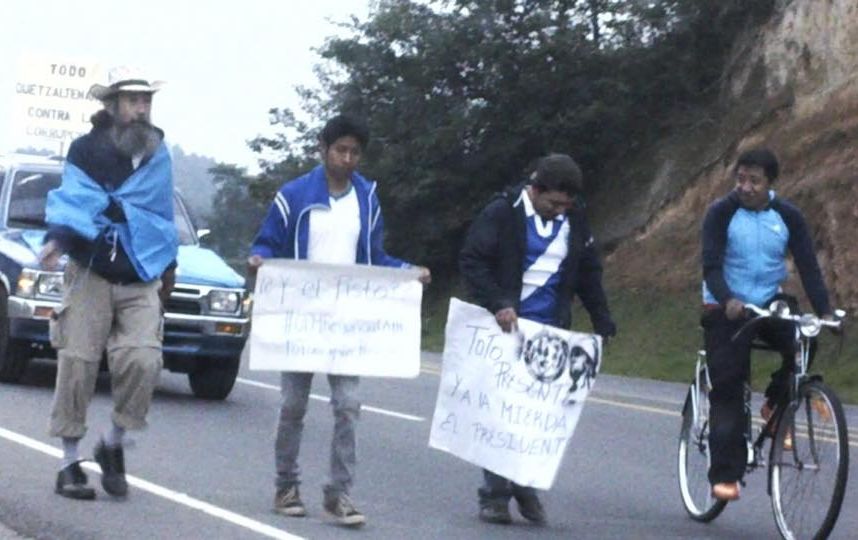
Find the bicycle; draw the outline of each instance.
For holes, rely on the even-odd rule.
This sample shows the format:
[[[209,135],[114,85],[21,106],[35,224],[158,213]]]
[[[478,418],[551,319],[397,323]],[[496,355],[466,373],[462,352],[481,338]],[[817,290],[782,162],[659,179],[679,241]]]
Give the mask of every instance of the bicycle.
[[[789,378],[789,392],[754,438],[751,414],[751,394],[749,381],[745,382],[746,441],[748,445],[747,473],[759,467],[768,467],[767,493],[771,496],[774,517],[780,534],[786,539],[827,537],[837,520],[843,500],[848,474],[848,433],[842,404],[833,390],[823,382],[821,376],[808,373],[811,344],[823,327],[842,328],[845,311],[837,310],[833,321],[823,320],[812,314],[792,314],[786,302],[776,300],[768,310],[746,304],[746,309],[756,315],[735,334],[734,339],[764,319],[777,319],[792,322],[795,326],[795,371]],[[698,352],[694,379],[691,384],[682,410],[682,421],[679,439],[678,467],[680,494],[687,513],[695,521],[708,522],[719,516],[728,502],[712,497],[707,473],[709,468],[709,409],[708,392],[712,387],[707,368],[705,350]],[[766,439],[772,439],[767,461],[763,452]],[[763,349],[767,348],[756,343],[752,348]]]

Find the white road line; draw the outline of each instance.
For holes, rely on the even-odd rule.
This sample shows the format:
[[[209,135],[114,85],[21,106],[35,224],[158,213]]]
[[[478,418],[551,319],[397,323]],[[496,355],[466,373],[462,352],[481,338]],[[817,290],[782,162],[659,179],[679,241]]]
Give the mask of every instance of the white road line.
[[[299,540],[303,537],[294,535],[282,530],[192,497],[186,494],[177,492],[150,482],[136,476],[125,475],[129,484],[141,490],[166,499],[176,503],[202,512],[270,538],[281,540]],[[39,441],[0,427],[0,437],[10,441],[56,458],[62,458],[61,450]],[[83,467],[89,470],[100,474],[101,470],[96,464],[84,463]]]
[[[361,410],[362,410],[405,420],[417,422],[422,422],[426,420],[424,417],[416,416],[366,405],[362,403]],[[243,384],[279,392],[281,388],[278,386],[249,379],[238,377],[235,381]],[[310,398],[316,400],[326,402],[330,401],[329,397],[314,394],[310,393]]]

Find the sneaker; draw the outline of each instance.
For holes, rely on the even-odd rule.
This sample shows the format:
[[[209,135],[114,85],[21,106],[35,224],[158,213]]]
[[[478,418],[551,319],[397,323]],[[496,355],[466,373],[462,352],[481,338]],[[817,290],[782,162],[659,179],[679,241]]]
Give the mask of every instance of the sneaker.
[[[125,475],[124,454],[122,446],[110,447],[106,446],[103,441],[99,441],[94,450],[94,459],[100,466],[102,470],[102,487],[109,494],[115,497],[124,497],[127,495],[128,487]]]
[[[546,513],[539,499],[535,493],[520,494],[513,494],[518,506],[519,513],[527,520],[535,524],[542,525],[546,524]]]
[[[324,501],[324,509],[330,515],[341,525],[352,527],[358,527],[363,525],[366,521],[365,516],[355,508],[353,503],[348,495],[344,493],[333,495],[325,494]]]
[[[717,483],[712,486],[712,496],[717,499],[724,501],[732,501],[740,498],[740,486],[739,482],[724,482],[720,483]]]
[[[302,517],[306,516],[306,509],[300,497],[299,490],[297,484],[290,487],[279,489],[275,495],[274,504],[274,511],[285,516],[296,517]]]
[[[91,487],[87,485],[88,478],[80,466],[80,461],[71,464],[65,467],[58,472],[55,487],[55,493],[68,498],[80,500],[90,500],[95,499],[96,495],[95,490]]]
[[[481,521],[489,523],[507,525],[512,523],[512,519],[508,507],[508,502],[505,500],[489,500],[480,502],[479,518]]]

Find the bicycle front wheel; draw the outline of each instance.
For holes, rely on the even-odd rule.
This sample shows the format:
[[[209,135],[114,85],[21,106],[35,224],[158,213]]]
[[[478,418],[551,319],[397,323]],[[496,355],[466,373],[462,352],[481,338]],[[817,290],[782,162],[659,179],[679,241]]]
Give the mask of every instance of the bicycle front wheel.
[[[780,533],[785,539],[827,538],[839,515],[847,481],[849,456],[847,427],[841,402],[833,391],[819,380],[801,384],[797,401],[790,403],[779,423],[776,436],[772,443],[770,476],[773,512]]]
[[[692,519],[701,522],[709,522],[718,516],[726,506],[726,502],[712,497],[708,473],[710,464],[709,443],[709,407],[708,392],[693,383],[689,389],[682,415],[682,421],[679,439],[678,464],[678,475],[681,498],[687,512]]]

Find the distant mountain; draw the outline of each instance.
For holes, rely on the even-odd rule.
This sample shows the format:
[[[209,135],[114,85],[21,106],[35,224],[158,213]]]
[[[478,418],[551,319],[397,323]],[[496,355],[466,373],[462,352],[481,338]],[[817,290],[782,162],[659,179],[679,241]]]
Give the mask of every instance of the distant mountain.
[[[212,204],[216,189],[213,183],[213,175],[208,171],[218,163],[212,158],[195,154],[189,154],[182,150],[180,146],[174,144],[172,151],[174,178],[175,186],[181,193],[192,214],[195,223],[198,228],[207,227],[212,209]]]

